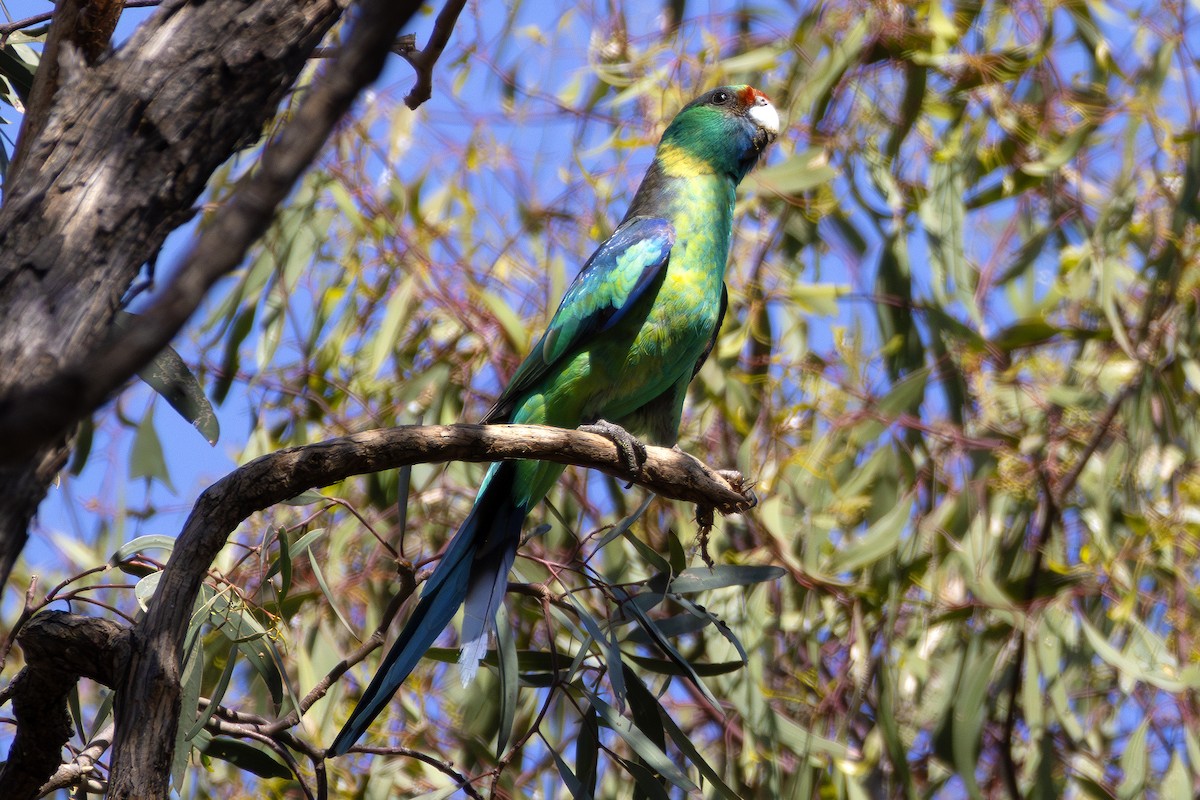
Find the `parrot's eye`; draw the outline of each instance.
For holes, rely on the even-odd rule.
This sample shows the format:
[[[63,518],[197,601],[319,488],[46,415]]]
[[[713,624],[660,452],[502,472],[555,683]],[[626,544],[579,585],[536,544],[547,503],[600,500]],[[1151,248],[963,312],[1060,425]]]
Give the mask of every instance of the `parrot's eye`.
[[[714,105],[722,105],[728,102],[730,95],[724,91],[718,91],[713,94],[712,101]]]

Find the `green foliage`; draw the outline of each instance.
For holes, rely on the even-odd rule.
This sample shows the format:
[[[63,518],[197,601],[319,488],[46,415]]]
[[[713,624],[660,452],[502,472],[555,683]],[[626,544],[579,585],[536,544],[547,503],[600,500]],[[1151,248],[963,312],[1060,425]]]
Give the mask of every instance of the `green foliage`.
[[[1200,553],[1200,291],[1196,228],[1200,159],[1191,94],[1200,87],[1178,4],[1056,3],[827,3],[799,16],[788,6],[688,17],[665,33],[573,8],[556,24],[517,4],[503,26],[460,20],[431,103],[414,116],[383,93],[343,130],[248,265],[218,293],[199,331],[198,373],[216,400],[254,409],[240,459],[373,426],[473,420],[490,404],[596,243],[614,228],[665,121],[697,91],[724,82],[751,82],[773,97],[788,128],[741,195],[727,319],[713,357],[695,379],[680,446],[703,460],[745,472],[763,502],[749,515],[717,521],[710,572],[695,551],[694,509],[624,492],[617,482],[569,469],[520,553],[500,637],[474,686],[459,687],[452,649],[431,650],[369,737],[369,745],[406,747],[389,756],[352,756],[327,764],[331,793],[361,797],[447,795],[464,775],[480,795],[578,797],[1184,797],[1200,786],[1197,557]],[[256,515],[221,556],[195,618],[195,690],[181,733],[194,747],[185,793],[215,797],[255,780],[268,796],[296,796],[292,765],[257,741],[210,735],[226,708],[275,720],[304,707],[289,734],[315,748],[329,744],[379,657],[369,655],[309,708],[302,699],[380,623],[393,593],[430,562],[467,512],[483,467],[456,463],[352,480]],[[127,538],[117,513],[91,547],[63,543],[65,571],[103,563]],[[169,482],[150,411],[140,420],[129,474]],[[120,550],[112,562],[153,591],[152,539]],[[68,589],[134,609],[133,592],[87,575]],[[85,697],[84,728],[99,728],[103,710]],[[238,164],[212,188],[218,202]]]

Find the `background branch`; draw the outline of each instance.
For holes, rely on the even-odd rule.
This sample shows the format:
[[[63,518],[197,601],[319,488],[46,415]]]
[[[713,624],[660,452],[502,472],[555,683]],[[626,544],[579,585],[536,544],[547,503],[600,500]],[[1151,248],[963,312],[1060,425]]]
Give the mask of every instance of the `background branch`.
[[[407,107],[413,110],[432,97],[432,80],[433,68],[441,55],[452,33],[458,18],[466,4],[466,0],[447,0],[436,20],[434,29],[425,48],[419,50],[415,48],[415,38],[403,40],[407,47],[398,51],[414,69],[417,79],[411,91],[405,96],[404,101]]]

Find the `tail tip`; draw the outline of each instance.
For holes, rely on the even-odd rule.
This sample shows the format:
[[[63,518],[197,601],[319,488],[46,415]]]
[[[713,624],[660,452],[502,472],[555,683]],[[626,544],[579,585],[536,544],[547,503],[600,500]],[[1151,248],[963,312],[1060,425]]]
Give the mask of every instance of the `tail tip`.
[[[471,684],[477,675],[479,666],[486,652],[487,638],[486,634],[464,644],[460,651],[460,655],[458,664],[460,673],[461,685],[465,688]]]
[[[358,738],[356,735],[347,736],[347,730],[343,729],[326,750],[325,755],[326,759],[338,757],[344,755],[354,745]]]

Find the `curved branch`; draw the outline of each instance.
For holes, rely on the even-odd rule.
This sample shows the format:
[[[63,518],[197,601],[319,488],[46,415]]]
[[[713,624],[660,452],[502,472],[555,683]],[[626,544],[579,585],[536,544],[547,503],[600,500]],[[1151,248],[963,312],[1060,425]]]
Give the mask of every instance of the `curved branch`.
[[[646,446],[646,460],[636,472],[631,472],[612,440],[594,433],[536,425],[455,425],[416,425],[374,430],[273,452],[247,463],[208,488],[200,497],[182,535],[186,536],[201,507],[213,507],[212,522],[235,526],[249,514],[293,497],[308,489],[328,485],[359,474],[424,463],[456,461],[481,462],[522,459],[539,460],[591,468],[621,479],[629,480],[664,497],[690,502],[728,514],[741,512],[753,506],[753,500],[735,489],[726,476],[677,449]]]
[[[13,21],[0,23],[0,46],[7,44],[7,39],[14,33],[51,20],[56,12],[49,11]],[[159,5],[162,0],[125,0],[122,4],[123,9],[153,7]]]
[[[8,758],[0,772],[0,795],[17,800],[39,796],[44,785],[51,781],[61,767],[60,751],[73,732],[66,701],[80,677],[87,677],[109,686],[117,686],[127,666],[132,630],[111,621],[55,611],[39,614],[24,625],[17,637],[25,656],[26,665],[7,688],[18,725]]]
[[[415,71],[417,79],[413,87],[403,100],[409,109],[414,110],[431,97],[433,68],[444,50],[459,16],[466,4],[466,0],[447,0],[436,20],[434,29],[425,48],[420,50],[415,48],[415,37],[410,39],[406,37],[402,40],[402,48],[396,51],[408,61]]]
[[[83,777],[91,767],[90,762],[62,767],[58,754],[71,732],[65,698],[81,676],[118,689],[118,708],[132,710],[137,734],[124,737],[139,744],[141,759],[170,758],[178,723],[182,647],[200,584],[230,533],[249,515],[315,487],[326,486],[356,475],[420,463],[533,459],[590,467],[673,498],[728,513],[744,511],[754,504],[752,493],[739,493],[737,477],[712,469],[678,450],[647,446],[645,463],[632,472],[613,441],[596,434],[537,425],[410,426],[370,431],[267,454],[236,469],[201,493],[180,535],[145,619],[130,629],[111,621],[51,611],[33,617],[18,634],[28,665],[8,688],[18,720],[17,738],[0,782],[5,797],[35,797],[38,789]],[[311,693],[319,697],[346,667],[383,642],[380,631]],[[296,718],[262,725],[262,735],[276,735]],[[129,713],[118,713],[116,742],[121,740],[121,726],[134,725]],[[158,796],[139,781],[138,796]],[[394,615],[403,597],[393,600],[385,619]],[[118,789],[119,770],[114,759],[113,787]],[[407,593],[416,588],[410,574]]]
[[[667,497],[688,501],[726,513],[745,511],[755,502],[739,492],[723,476],[681,451],[648,446],[646,461],[632,475],[613,442],[602,436],[585,432],[527,425],[453,425],[449,426],[411,426],[371,431],[267,454],[235,470],[205,490],[193,507],[161,578],[147,615],[139,626],[133,658],[117,697],[137,697],[138,703],[118,703],[117,738],[129,751],[123,758],[138,759],[139,783],[124,782],[154,796],[153,765],[161,765],[161,787],[164,793],[179,716],[181,657],[186,630],[205,574],[233,530],[252,513],[316,487],[328,485],[355,475],[420,463],[438,463],[453,460],[483,462],[511,459],[535,459],[590,467],[633,482]],[[112,797],[129,796],[118,792],[118,759],[114,759]]]

